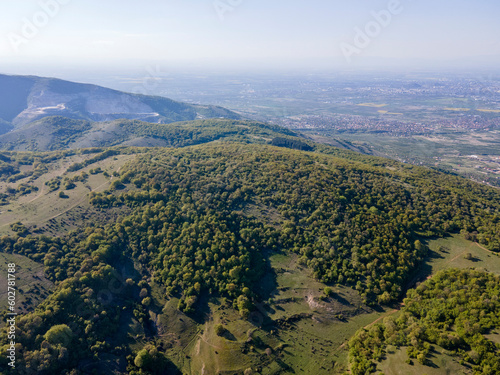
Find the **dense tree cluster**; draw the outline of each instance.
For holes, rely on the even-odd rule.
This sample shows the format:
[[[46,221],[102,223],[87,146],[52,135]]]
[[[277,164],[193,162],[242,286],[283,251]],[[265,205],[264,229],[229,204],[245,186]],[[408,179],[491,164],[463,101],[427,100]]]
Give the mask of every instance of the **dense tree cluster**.
[[[275,137],[270,143],[271,145],[279,147],[284,147],[298,150],[307,151],[313,151],[314,148],[299,139],[293,138]]]
[[[100,207],[127,205],[139,212],[153,209],[160,201],[166,208],[156,208],[164,213],[184,211],[183,227],[187,237],[195,244],[192,249],[202,249],[208,245],[199,243],[200,232],[206,231],[208,239],[214,234],[210,229],[189,230],[192,220],[212,221],[216,226],[226,227],[228,223],[223,219],[239,212],[231,221],[238,223],[244,216],[247,205],[256,205],[262,209],[276,209],[275,225],[264,224],[254,238],[271,250],[284,250],[299,253],[301,261],[312,269],[316,277],[324,282],[345,283],[355,286],[369,301],[387,302],[398,296],[405,281],[425,255],[426,249],[416,236],[432,236],[454,231],[475,233],[477,240],[494,250],[498,250],[498,232],[493,232],[499,224],[499,194],[492,189],[482,198],[472,191],[446,185],[448,176],[436,174],[437,178],[430,183],[423,169],[411,170],[411,174],[404,170],[399,174],[386,168],[363,165],[320,155],[308,155],[293,151],[281,151],[263,146],[248,147],[228,145],[179,151],[171,150],[142,155],[122,171],[122,182],[131,184],[133,189],[119,194],[104,193],[92,195],[91,202]],[[172,275],[180,275],[171,269],[172,263],[163,264],[161,253],[166,250],[169,258],[176,254],[186,254],[186,250],[176,246],[174,237],[168,245],[150,241],[142,241],[151,248],[143,253],[159,273],[165,275],[167,265]],[[255,222],[266,220],[258,215],[251,218],[254,222],[249,230],[255,232]],[[171,226],[174,217],[160,221]],[[209,257],[200,257],[199,264],[205,259],[205,265]],[[245,219],[242,225],[247,226],[252,222]],[[188,284],[172,281],[174,286]],[[176,234],[176,238],[184,240],[184,235]],[[205,219],[204,215],[210,215],[214,219]],[[156,233],[160,228],[155,227],[151,232]],[[232,235],[239,235],[235,228]],[[152,230],[145,227],[143,232]]]
[[[359,156],[353,153],[323,147],[320,151],[332,154],[310,153],[264,145],[220,143],[180,149],[141,150],[135,160],[122,168],[108,191],[90,194],[90,203],[102,210],[125,208],[121,217],[114,222],[99,227],[92,223],[63,237],[31,236],[18,224],[18,236],[0,237],[0,248],[5,252],[22,254],[44,264],[47,277],[57,284],[56,291],[32,313],[23,317],[19,325],[24,366],[38,366],[48,373],[62,373],[81,359],[109,350],[108,339],[117,333],[119,320],[125,310],[131,311],[139,322],[148,325],[148,307],[153,302],[145,280],[152,279],[163,288],[166,297],[177,296],[182,311],[193,312],[200,296],[207,292],[229,297],[242,316],[247,316],[258,297],[255,286],[266,270],[266,257],[272,252],[290,252],[298,254],[300,262],[310,268],[317,279],[324,282],[346,284],[355,287],[368,303],[387,303],[399,296],[409,277],[425,256],[426,248],[418,238],[460,231],[495,251],[499,251],[500,195],[496,190],[422,168],[404,166],[384,159]],[[121,287],[113,304],[106,303],[105,296],[120,266],[131,262],[141,274],[120,282]],[[85,165],[134,149],[94,150],[84,151],[94,154]],[[147,371],[149,358],[163,360],[148,348],[133,365],[139,373]],[[60,331],[72,339],[64,342],[44,339]],[[37,157],[50,157],[49,153]]]
[[[363,374],[374,371],[376,367],[375,361],[380,361],[384,356],[387,345],[393,345],[397,347],[407,347],[408,356],[425,365],[428,361],[428,355],[433,345],[438,345],[448,350],[449,354],[458,356],[462,363],[468,362],[478,374],[500,374],[500,346],[487,339],[484,335],[500,325],[500,277],[483,271],[450,269],[439,273],[415,289],[409,291],[400,314],[397,318],[387,317],[382,324],[375,324],[369,330],[361,329],[349,342],[351,367],[353,374]]]

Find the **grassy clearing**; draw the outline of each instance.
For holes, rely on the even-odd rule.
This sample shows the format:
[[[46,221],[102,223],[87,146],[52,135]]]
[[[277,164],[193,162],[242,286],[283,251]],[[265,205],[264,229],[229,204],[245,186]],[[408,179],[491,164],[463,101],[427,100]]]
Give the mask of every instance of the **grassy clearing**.
[[[53,283],[45,277],[43,264],[36,263],[28,258],[20,255],[0,253],[0,311],[4,311],[8,308],[7,299],[7,265],[10,263],[16,263],[16,299],[15,312],[20,313],[25,313],[32,310],[47,297],[53,287]]]
[[[446,350],[438,347],[429,355],[429,365],[423,365],[412,359],[412,364],[405,363],[408,359],[406,348],[396,349],[393,347],[388,350],[386,358],[378,367],[381,372],[386,375],[447,375],[472,374],[472,371],[468,368],[459,364],[455,359],[446,354]]]
[[[49,171],[34,181],[29,183],[29,178],[19,181],[14,184],[8,184],[4,182],[0,184],[0,192],[9,187],[14,187],[24,182],[36,187],[38,190],[18,198],[7,205],[0,207],[0,235],[12,234],[10,224],[20,221],[28,227],[35,228],[47,234],[56,235],[80,226],[81,213],[90,209],[87,197],[91,191],[102,191],[108,188],[113,178],[112,173],[118,170],[127,162],[133,159],[135,155],[120,155],[106,159],[88,166],[77,172],[66,172],[68,167],[76,162],[84,160],[79,155],[66,158],[48,165]],[[58,190],[50,192],[45,183],[58,177],[65,178],[72,178],[81,174],[82,172],[89,173],[88,180],[84,183],[76,181],[76,188],[69,190],[64,190],[63,185]],[[102,173],[93,175],[88,171],[98,167],[111,176],[106,178]],[[65,198],[58,197],[61,190],[66,194]],[[77,211],[78,215],[72,215],[73,210]]]
[[[199,303],[196,316],[190,317],[177,310],[177,298],[165,299],[161,290],[153,288],[152,293],[155,303],[150,312],[168,356],[184,374],[242,374],[247,368],[261,375],[282,374],[328,374],[341,373],[347,369],[347,341],[359,328],[364,327],[392,312],[390,309],[375,311],[364,305],[357,292],[347,287],[333,287],[334,293],[328,298],[323,298],[325,285],[314,280],[308,270],[299,266],[295,255],[272,255],[269,260],[276,276],[263,281],[263,290],[273,290],[271,303],[259,305],[248,319],[244,319],[223,299],[207,297]],[[128,337],[134,340],[133,348],[137,350],[144,344],[144,333],[130,322]],[[221,323],[226,331],[222,336],[217,335],[215,327]]]
[[[476,243],[463,239],[460,234],[455,234],[446,238],[442,238],[428,241],[427,245],[431,251],[423,270],[429,276],[441,270],[451,268],[468,268],[470,267],[483,269],[500,275],[500,256],[485,249]],[[470,259],[466,259],[466,254],[471,254]]]

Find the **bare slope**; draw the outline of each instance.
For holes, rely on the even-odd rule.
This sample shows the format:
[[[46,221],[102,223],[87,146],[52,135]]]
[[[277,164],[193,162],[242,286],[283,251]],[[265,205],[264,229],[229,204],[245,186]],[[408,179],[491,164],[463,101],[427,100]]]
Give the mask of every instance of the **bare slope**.
[[[108,121],[118,119],[136,119],[156,123],[166,123],[207,118],[241,118],[238,114],[220,107],[212,106],[195,105],[173,101],[167,98],[133,94],[118,91],[94,85],[71,82],[57,79],[32,76],[14,76],[0,75],[0,126],[3,119],[4,129],[9,123],[17,128],[48,116],[62,116],[74,119],[80,119],[94,121]]]

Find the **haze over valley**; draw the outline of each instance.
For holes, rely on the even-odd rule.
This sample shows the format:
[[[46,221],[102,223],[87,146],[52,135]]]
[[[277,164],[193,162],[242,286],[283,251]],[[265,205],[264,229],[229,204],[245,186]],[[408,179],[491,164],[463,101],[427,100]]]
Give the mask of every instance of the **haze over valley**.
[[[163,1],[31,0],[0,3],[0,338],[0,375],[235,375],[500,374],[500,52],[499,2],[374,0],[370,1]]]

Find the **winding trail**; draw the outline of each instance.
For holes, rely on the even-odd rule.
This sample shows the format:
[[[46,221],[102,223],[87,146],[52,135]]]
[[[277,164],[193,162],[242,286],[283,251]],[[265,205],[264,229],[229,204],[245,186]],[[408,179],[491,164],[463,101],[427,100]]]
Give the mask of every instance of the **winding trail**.
[[[488,252],[494,254],[498,254],[484,247],[478,243],[476,241],[476,245],[482,249]]]

